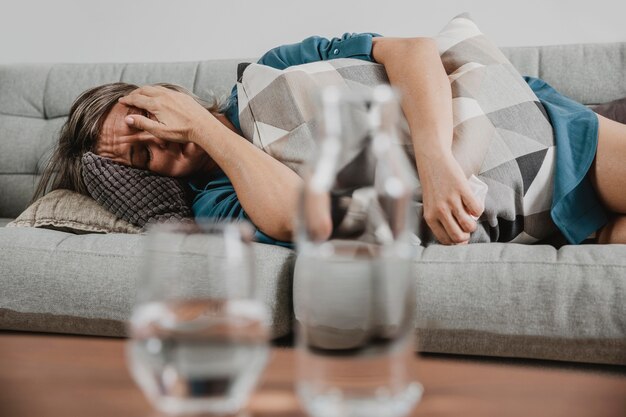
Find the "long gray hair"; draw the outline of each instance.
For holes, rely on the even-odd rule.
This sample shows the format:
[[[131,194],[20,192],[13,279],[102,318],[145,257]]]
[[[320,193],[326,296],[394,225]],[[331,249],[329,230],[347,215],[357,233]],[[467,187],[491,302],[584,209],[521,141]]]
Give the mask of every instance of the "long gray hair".
[[[58,143],[49,159],[34,193],[31,203],[51,191],[58,189],[68,189],[85,195],[89,195],[82,178],[81,159],[86,152],[94,152],[101,132],[102,125],[106,117],[119,98],[127,95],[139,87],[133,84],[118,82],[92,88],[82,93],[74,102],[71,107],[68,119],[62,127]],[[221,104],[216,100],[212,103],[207,102],[182,87],[166,83],[157,83],[157,85],[190,95],[200,104],[210,112],[215,113],[221,111]]]

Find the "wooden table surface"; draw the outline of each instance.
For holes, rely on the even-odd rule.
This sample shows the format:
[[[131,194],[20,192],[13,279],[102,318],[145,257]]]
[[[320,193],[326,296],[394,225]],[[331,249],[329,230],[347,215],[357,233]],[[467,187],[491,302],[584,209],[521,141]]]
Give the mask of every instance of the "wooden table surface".
[[[580,366],[538,361],[503,361],[470,359],[461,357],[427,355],[415,357],[416,374],[426,389],[424,396],[412,416],[594,416],[626,416],[626,372],[624,367]],[[0,332],[0,417],[63,417],[103,416],[112,417],[157,416],[131,379],[126,367],[124,352],[124,340],[118,339],[74,336]],[[304,416],[294,395],[293,388],[294,354],[290,348],[275,348],[259,388],[251,400],[249,414],[253,417],[297,417]]]

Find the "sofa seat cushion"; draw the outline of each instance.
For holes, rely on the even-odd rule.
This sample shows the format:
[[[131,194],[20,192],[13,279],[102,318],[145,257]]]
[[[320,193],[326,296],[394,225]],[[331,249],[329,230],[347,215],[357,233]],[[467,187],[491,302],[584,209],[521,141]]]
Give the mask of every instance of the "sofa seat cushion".
[[[142,261],[142,250],[147,235],[112,234],[94,234],[78,235],[52,230],[32,228],[4,228],[0,229],[0,329],[70,333],[109,336],[122,336],[126,334],[125,322],[130,316],[136,293],[136,284]],[[294,257],[293,251],[280,247],[254,243],[255,263],[259,288],[263,300],[269,309],[273,337],[280,337],[290,332],[292,315],[291,280]],[[200,253],[190,251],[182,254],[189,265],[195,264],[187,260],[202,257]],[[216,276],[208,279],[217,280],[221,278]]]
[[[593,245],[565,246],[558,250],[550,246],[490,243],[450,247],[438,245],[418,249],[415,271],[418,292],[416,323],[419,350],[427,352],[532,358],[626,365],[626,245]],[[307,295],[303,290],[308,275],[313,273],[318,283],[315,309],[304,324],[325,347],[354,347],[352,342],[362,340],[368,325],[368,318],[376,314],[370,307],[369,285],[357,276],[346,276],[351,282],[336,283],[338,276],[320,266],[314,271],[306,271],[298,261],[295,269],[294,284],[294,305],[296,318],[301,321],[303,301]],[[329,288],[321,296],[319,288]]]

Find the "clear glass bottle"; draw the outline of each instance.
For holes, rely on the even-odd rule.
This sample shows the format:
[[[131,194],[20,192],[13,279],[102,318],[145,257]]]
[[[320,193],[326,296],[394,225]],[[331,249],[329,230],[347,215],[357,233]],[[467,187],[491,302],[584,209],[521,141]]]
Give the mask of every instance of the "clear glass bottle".
[[[307,412],[313,416],[396,417],[408,415],[421,396],[422,390],[413,373],[414,353],[415,276],[413,266],[416,214],[412,204],[416,186],[415,171],[402,148],[399,127],[401,112],[396,92],[387,86],[379,86],[367,93],[357,93],[328,88],[322,92],[319,116],[319,152],[305,171],[305,184],[300,206],[297,242],[298,256],[294,278],[294,305],[298,327],[298,394]]]

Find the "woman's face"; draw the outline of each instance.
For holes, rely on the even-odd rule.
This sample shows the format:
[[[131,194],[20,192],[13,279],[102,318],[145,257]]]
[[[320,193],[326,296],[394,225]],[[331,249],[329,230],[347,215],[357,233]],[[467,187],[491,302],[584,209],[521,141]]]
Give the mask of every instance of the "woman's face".
[[[116,103],[106,117],[103,123],[100,136],[96,148],[96,153],[101,156],[132,167],[148,170],[164,176],[177,177],[183,177],[209,170],[215,166],[208,154],[199,146],[191,142],[183,144],[171,142],[159,139],[148,133],[129,126],[125,123],[124,118],[131,114],[141,114],[146,115],[143,110],[133,107],[129,107],[120,103]]]

